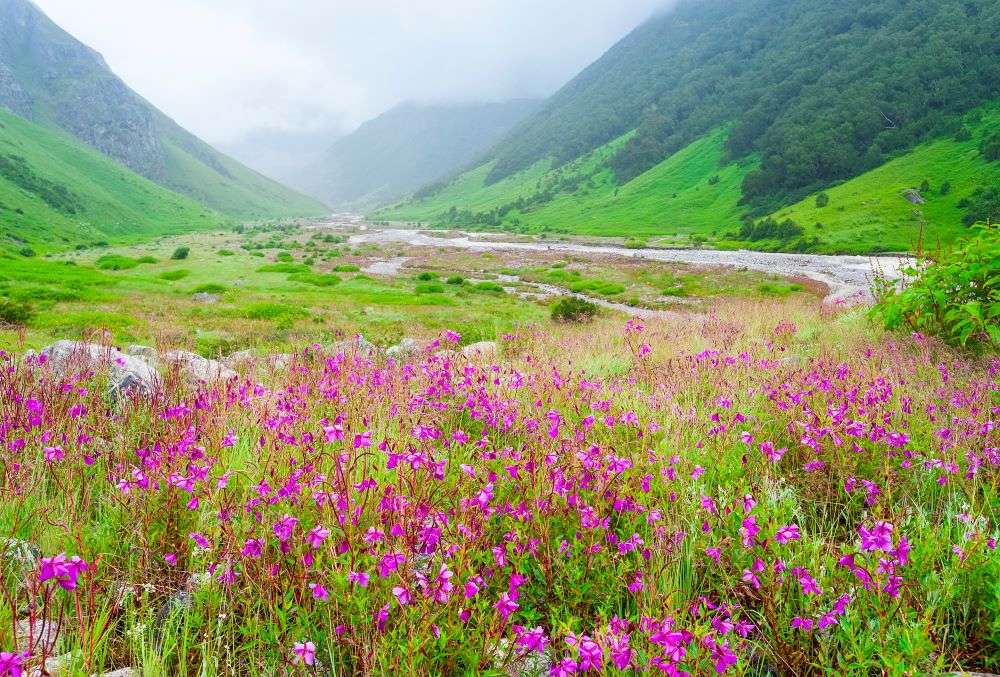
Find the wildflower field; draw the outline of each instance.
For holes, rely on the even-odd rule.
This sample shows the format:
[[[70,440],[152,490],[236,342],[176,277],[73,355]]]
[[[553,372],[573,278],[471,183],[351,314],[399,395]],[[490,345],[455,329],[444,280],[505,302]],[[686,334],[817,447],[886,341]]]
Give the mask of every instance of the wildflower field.
[[[192,387],[168,370],[154,393],[108,393],[108,363],[81,361],[67,374],[38,357],[3,353],[0,373],[0,675],[96,674],[124,668],[146,675],[550,674],[913,675],[1000,668],[1000,558],[997,553],[1000,464],[1000,359],[959,353],[923,335],[884,334],[859,310],[832,309],[811,301],[723,301],[705,318],[637,320],[605,315],[589,326],[532,323],[498,338],[499,354],[465,355],[456,350],[464,337],[448,330],[407,357],[357,349],[302,346],[288,367],[248,363],[235,378]]]

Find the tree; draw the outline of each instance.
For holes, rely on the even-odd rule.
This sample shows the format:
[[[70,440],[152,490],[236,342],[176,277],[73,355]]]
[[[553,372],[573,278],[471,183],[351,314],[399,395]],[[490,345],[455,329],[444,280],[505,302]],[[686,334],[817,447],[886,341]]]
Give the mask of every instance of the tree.
[[[190,251],[190,247],[183,246],[175,249],[175,250],[171,256],[171,260],[182,260],[187,259]]]
[[[817,195],[815,203],[817,208],[821,208],[826,207],[829,203],[829,197],[827,193],[823,192]]]

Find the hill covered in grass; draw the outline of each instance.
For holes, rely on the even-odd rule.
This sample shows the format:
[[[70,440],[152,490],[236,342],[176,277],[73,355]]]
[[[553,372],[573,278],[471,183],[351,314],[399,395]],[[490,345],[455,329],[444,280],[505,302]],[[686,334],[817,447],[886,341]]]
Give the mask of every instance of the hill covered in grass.
[[[616,235],[694,235],[723,243],[729,239],[759,247],[833,249],[847,244],[856,250],[905,247],[911,238],[900,221],[907,204],[864,212],[860,203],[821,223],[835,229],[853,212],[852,229],[838,236],[811,230],[815,222],[798,223],[793,237],[758,237],[778,229],[762,226],[750,237],[740,236],[745,218],[757,221],[887,165],[936,140],[963,138],[965,151],[1000,130],[998,119],[988,106],[1000,96],[1000,39],[990,27],[1000,20],[1000,8],[993,2],[862,0],[808,2],[704,0],[686,3],[638,28],[566,86],[494,148],[477,169],[419,193],[419,199],[379,214],[385,218],[474,226],[540,229]],[[958,184],[990,185],[995,176],[986,162],[974,162],[927,167],[927,155],[921,150],[920,170],[946,182],[948,171],[958,171]],[[928,218],[942,217],[941,235],[952,235],[963,219],[958,210],[929,210]],[[970,121],[967,116],[985,105],[987,113]],[[967,197],[958,188],[952,197],[956,203]],[[855,227],[869,217],[872,229]]]
[[[327,211],[319,202],[296,193],[228,158],[184,129],[129,88],[109,68],[100,55],[58,27],[28,0],[0,0],[0,106],[40,125],[63,130],[143,176],[163,186],[186,195],[215,210],[239,218],[318,215]]]
[[[16,250],[62,249],[80,245],[129,240],[139,237],[213,228],[225,224],[228,219],[205,206],[151,182],[65,133],[40,126],[0,109],[0,247]]]
[[[403,104],[362,125],[358,130],[336,141],[315,166],[308,169],[297,183],[329,204],[349,208],[369,208],[390,203],[410,194],[424,185],[468,167],[517,124],[539,108],[540,102],[531,98],[492,103],[451,105]]]

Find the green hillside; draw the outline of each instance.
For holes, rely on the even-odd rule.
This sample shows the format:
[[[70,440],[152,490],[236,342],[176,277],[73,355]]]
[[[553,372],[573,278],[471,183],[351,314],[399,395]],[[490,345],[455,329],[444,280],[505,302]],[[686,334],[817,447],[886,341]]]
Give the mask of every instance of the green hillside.
[[[702,137],[644,173],[620,186],[606,161],[633,137],[630,133],[571,163],[552,169],[552,160],[543,160],[496,183],[487,182],[494,163],[490,162],[458,177],[433,194],[377,212],[377,219],[421,222],[454,227],[500,228],[522,232],[677,238],[684,244],[693,236],[719,247],[752,246],[766,249],[800,248],[821,252],[907,251],[916,244],[921,222],[925,222],[925,241],[951,242],[965,231],[963,219],[968,210],[960,205],[978,186],[1000,186],[1000,163],[984,159],[981,149],[986,138],[1000,132],[1000,102],[967,114],[960,129],[967,132],[966,140],[956,140],[956,134],[927,142],[872,171],[808,197],[797,204],[778,210],[772,217],[780,221],[790,219],[803,228],[803,234],[792,241],[763,240],[750,243],[737,237],[750,206],[741,205],[741,183],[759,165],[757,157],[728,161],[725,144],[731,129],[721,127]],[[925,201],[917,206],[906,199],[908,190],[919,190],[926,179],[932,187],[919,198]],[[816,200],[821,192],[827,197],[828,203],[820,208]],[[940,186],[949,184],[944,196]]]
[[[478,169],[418,192],[417,199],[378,213],[379,218],[422,221],[453,226],[705,240],[716,246],[811,251],[872,251],[910,248],[924,219],[931,240],[949,241],[962,232],[970,210],[962,205],[978,186],[996,186],[996,171],[978,150],[984,136],[997,128],[996,102],[1000,96],[1000,34],[991,27],[1000,23],[1000,5],[989,0],[746,0],[687,0],[636,29],[554,95],[541,110],[517,127],[486,156]],[[906,201],[904,191],[934,180],[951,182],[951,193]],[[820,193],[836,204],[817,207]]]
[[[29,247],[38,251],[104,241],[125,241],[142,237],[218,227],[227,220],[206,207],[143,178],[72,137],[34,124],[0,109],[0,247],[18,249]]]
[[[40,125],[62,130],[152,181],[193,198],[219,212],[241,219],[318,215],[329,212],[322,204],[276,183],[230,159],[185,130],[126,85],[109,68],[102,56],[61,29],[29,0],[0,0],[0,106]]]

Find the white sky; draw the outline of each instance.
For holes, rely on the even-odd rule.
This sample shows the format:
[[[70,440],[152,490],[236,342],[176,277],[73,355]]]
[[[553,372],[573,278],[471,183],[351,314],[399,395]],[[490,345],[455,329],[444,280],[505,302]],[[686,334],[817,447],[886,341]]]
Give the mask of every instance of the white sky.
[[[291,129],[350,128],[402,101],[481,101],[550,94],[669,0],[34,0],[57,24],[103,54],[113,70],[128,84],[184,126],[211,142],[227,141],[248,130],[261,127]]]

